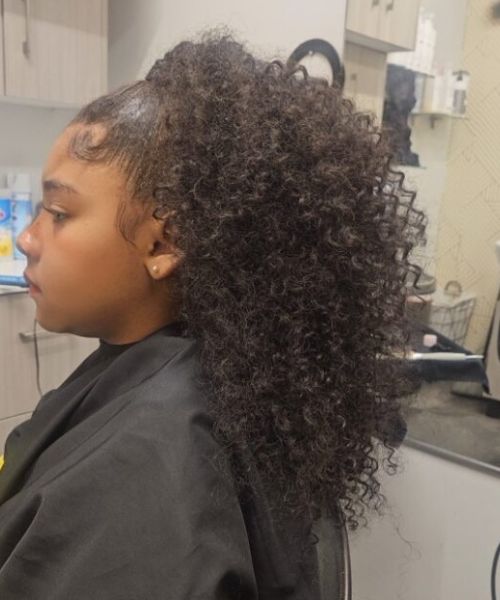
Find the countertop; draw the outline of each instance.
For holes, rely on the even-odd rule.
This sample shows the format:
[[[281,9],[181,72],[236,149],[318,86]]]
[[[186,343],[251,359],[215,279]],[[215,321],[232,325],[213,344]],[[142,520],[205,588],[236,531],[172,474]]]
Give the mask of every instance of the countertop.
[[[403,413],[409,430],[403,444],[423,450],[477,469],[500,475],[500,420],[485,415],[486,405],[492,400],[465,398],[452,393],[453,382],[423,383],[417,392],[402,399]]]
[[[27,293],[28,290],[25,288],[17,286],[4,286],[0,285],[0,296],[5,295],[9,295],[23,293]]]

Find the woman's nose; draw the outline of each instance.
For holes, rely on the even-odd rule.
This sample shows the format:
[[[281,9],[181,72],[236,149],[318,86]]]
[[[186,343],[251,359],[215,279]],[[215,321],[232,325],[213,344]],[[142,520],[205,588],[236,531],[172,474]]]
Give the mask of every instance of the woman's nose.
[[[23,254],[29,258],[38,258],[41,251],[41,241],[42,237],[41,234],[40,217],[42,210],[42,204],[40,201],[35,207],[32,221],[19,235],[15,241],[17,249]]]
[[[16,240],[16,246],[19,251],[27,257],[32,257],[35,253],[35,241],[32,232],[32,225],[28,225],[19,235]]]
[[[42,205],[40,201],[35,207],[32,223],[21,232],[15,241],[17,249],[26,256],[33,258],[39,253],[39,232],[37,235],[34,229],[38,227],[39,216],[41,212]]]

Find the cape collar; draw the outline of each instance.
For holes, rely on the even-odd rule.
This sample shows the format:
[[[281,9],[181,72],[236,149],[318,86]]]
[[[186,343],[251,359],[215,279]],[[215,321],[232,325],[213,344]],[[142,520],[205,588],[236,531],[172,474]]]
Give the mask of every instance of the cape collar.
[[[125,394],[151,377],[178,354],[192,345],[193,341],[179,336],[179,323],[173,323],[130,346],[110,358],[109,345],[101,345],[60,387],[48,393],[42,398],[31,417],[14,429],[8,437],[5,446],[5,463],[0,473],[0,506],[20,490],[34,463],[40,459],[41,467],[30,484],[41,476],[53,463],[53,456],[47,456],[63,449],[65,456],[80,445],[122,408],[127,400],[119,401]],[[92,364],[98,365],[103,358],[107,359],[103,370],[92,370]],[[81,369],[86,363],[89,369]]]

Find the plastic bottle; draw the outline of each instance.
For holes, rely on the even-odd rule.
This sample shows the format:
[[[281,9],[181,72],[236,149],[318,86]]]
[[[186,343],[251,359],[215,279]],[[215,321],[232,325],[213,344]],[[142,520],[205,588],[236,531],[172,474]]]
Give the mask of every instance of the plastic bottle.
[[[13,257],[14,246],[13,242],[12,221],[12,199],[11,191],[9,188],[1,187],[5,182],[0,180],[0,261],[11,260]]]
[[[25,256],[15,247],[15,242],[23,230],[31,223],[33,216],[33,212],[31,194],[31,181],[29,173],[18,173],[8,175],[9,186],[12,190],[12,230],[14,242],[14,259],[18,259],[25,260]]]
[[[469,79],[469,72],[462,70],[453,73],[454,77],[453,107],[453,113],[459,115],[465,115],[466,110],[467,94]]]

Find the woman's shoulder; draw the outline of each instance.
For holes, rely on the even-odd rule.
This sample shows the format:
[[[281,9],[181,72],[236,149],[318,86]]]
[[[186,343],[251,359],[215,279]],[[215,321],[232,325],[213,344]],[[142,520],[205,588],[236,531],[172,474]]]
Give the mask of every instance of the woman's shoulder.
[[[179,476],[181,472],[176,469],[176,464],[189,462],[192,467],[203,464],[206,457],[218,454],[220,449],[212,434],[212,420],[209,415],[208,398],[202,379],[197,344],[190,339],[175,338],[175,349],[171,340],[166,344],[158,344],[146,355],[141,348],[136,348],[135,357],[122,354],[123,364],[114,364],[113,373],[107,373],[88,393],[84,400],[86,407],[65,434],[54,440],[39,457],[30,476],[30,481],[38,480],[41,485],[58,488],[65,481],[95,479],[97,473],[113,472],[116,476],[121,471],[125,479],[138,471],[145,474],[154,472]],[[159,360],[146,368],[134,359],[142,357],[156,360],[159,352],[170,350],[169,358]],[[99,479],[99,484],[105,487],[107,478]]]
[[[114,423],[108,423],[118,443],[158,446],[165,450],[173,449],[177,452],[188,452],[205,453],[208,449],[217,447],[212,435],[213,420],[210,414],[210,400],[208,383],[203,376],[197,342],[189,339],[176,340],[179,351],[146,379],[127,391],[123,398],[124,406],[114,417]]]
[[[167,362],[163,364],[146,379],[130,390],[130,394],[134,396],[134,400],[131,404],[131,409],[146,414],[150,413],[163,414],[170,419],[176,416],[180,418],[194,412],[206,412],[208,404],[208,383],[203,374],[200,359],[200,350],[197,342],[190,339],[180,339],[176,341],[179,351]]]

